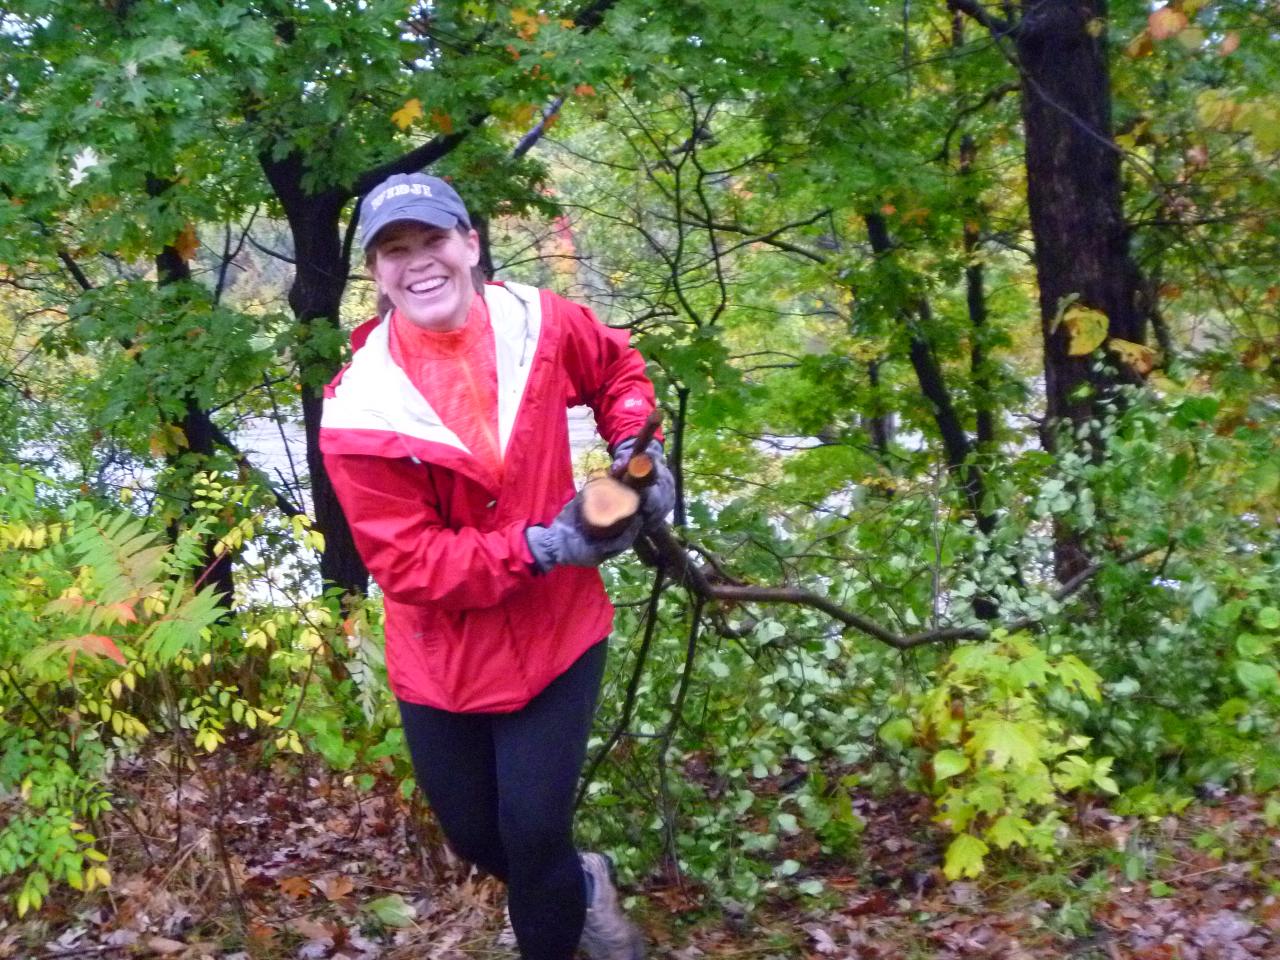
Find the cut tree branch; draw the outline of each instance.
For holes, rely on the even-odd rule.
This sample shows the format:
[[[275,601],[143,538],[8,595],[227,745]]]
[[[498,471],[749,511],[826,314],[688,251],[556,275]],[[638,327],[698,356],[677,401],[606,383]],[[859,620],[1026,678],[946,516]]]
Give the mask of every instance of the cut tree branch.
[[[997,628],[1012,633],[1033,627],[1043,619],[1043,615],[1030,615],[1007,621],[992,621],[964,626],[949,626],[911,634],[899,634],[863,615],[845,608],[825,597],[801,588],[763,586],[734,582],[721,582],[724,573],[716,571],[711,578],[689,558],[686,547],[664,523],[644,532],[639,552],[654,558],[672,581],[684,587],[701,601],[716,600],[734,603],[754,602],[777,603],[811,607],[820,610],[849,629],[855,630],[900,650],[946,641],[987,639]],[[1108,564],[1099,560],[1083,569],[1050,595],[1055,602],[1061,603],[1079,591]],[[1120,564],[1133,563],[1163,548],[1156,546],[1133,552],[1111,561]]]

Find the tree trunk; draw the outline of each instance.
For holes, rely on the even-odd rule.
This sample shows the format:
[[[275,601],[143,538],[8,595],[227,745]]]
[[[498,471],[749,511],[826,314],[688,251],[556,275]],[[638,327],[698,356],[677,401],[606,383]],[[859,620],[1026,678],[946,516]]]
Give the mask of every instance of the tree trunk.
[[[1102,0],[1029,0],[1015,36],[1024,78],[1022,109],[1025,131],[1028,200],[1040,294],[1049,419],[1082,424],[1095,414],[1097,401],[1116,381],[1111,375],[1090,371],[1091,358],[1068,356],[1068,332],[1064,325],[1054,325],[1066,297],[1076,295],[1078,302],[1108,315],[1110,336],[1140,343],[1145,340],[1145,319],[1140,300],[1140,275],[1129,254],[1129,238],[1122,207],[1119,151],[1111,134],[1109,73],[1102,38],[1090,35],[1088,23],[1107,14]]]
[[[178,424],[185,435],[187,446],[185,451],[167,457],[169,472],[176,477],[181,470],[189,477],[192,471],[208,464],[215,451],[215,429],[210,412],[200,406],[192,395],[185,397],[185,412]],[[233,602],[233,571],[230,552],[216,554],[210,541],[202,555],[200,569],[195,571],[194,577],[213,587],[219,598],[219,605],[229,612]],[[190,266],[172,245],[165,247],[155,258],[159,287],[191,280]],[[148,190],[156,197],[168,187],[167,183],[148,179]],[[170,536],[176,538],[178,532],[175,526],[170,528]]]
[[[922,297],[901,307],[899,318],[908,329],[909,355],[921,393],[929,403],[940,435],[948,469],[957,480],[980,531],[989,536],[995,529],[997,517],[986,505],[985,478],[981,466],[973,457],[973,445],[959,418],[939,362],[923,331],[934,321],[928,301]],[[893,249],[885,219],[878,212],[863,215],[871,247],[878,258],[888,255]],[[976,596],[973,601],[975,615],[990,621],[999,615],[999,607],[990,596]]]
[[[265,154],[259,160],[291,226],[296,264],[295,275],[288,300],[301,329],[297,348],[308,467],[316,525],[326,539],[321,561],[321,575],[326,586],[337,586],[350,593],[364,595],[368,586],[368,575],[323,464],[319,441],[324,386],[333,376],[339,366],[339,310],[349,268],[340,228],[342,210],[350,198],[347,192],[335,189],[313,194],[301,187],[305,167],[302,156],[294,152],[277,161]]]
[[[995,418],[990,361],[988,357],[987,342],[990,335],[987,324],[984,269],[980,252],[980,228],[981,206],[971,187],[966,190],[964,205],[963,247],[966,258],[966,301],[971,328],[970,373],[976,424],[976,448],[980,454],[991,455],[995,446]],[[962,179],[971,178],[976,154],[976,147],[972,137],[966,134],[961,140],[959,172]]]
[[[1013,32],[1023,79],[1021,106],[1024,125],[1028,202],[1039,286],[1047,400],[1044,445],[1053,450],[1058,427],[1080,428],[1097,414],[1100,402],[1129,372],[1094,371],[1092,358],[1069,356],[1067,325],[1058,322],[1067,299],[1107,314],[1110,336],[1141,344],[1146,337],[1139,271],[1129,255],[1129,236],[1122,210],[1120,156],[1111,135],[1109,74],[1103,37],[1090,34],[1091,24],[1104,22],[1107,12],[1104,0],[1023,0],[1023,17]],[[1058,579],[1070,579],[1089,562],[1075,535],[1065,530],[1058,540],[1056,562]]]

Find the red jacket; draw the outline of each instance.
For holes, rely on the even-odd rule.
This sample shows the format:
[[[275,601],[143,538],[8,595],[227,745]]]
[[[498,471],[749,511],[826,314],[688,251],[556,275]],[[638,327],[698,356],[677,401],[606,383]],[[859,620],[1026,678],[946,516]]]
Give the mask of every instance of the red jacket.
[[[516,284],[490,284],[484,289],[494,335],[498,385],[499,439],[503,447],[504,479],[498,488],[393,361],[388,346],[388,322],[375,319],[354,331],[354,357],[327,388],[319,440],[325,463],[361,555],[385,595],[387,663],[391,689],[401,700],[459,712],[502,712],[519,709],[611,629],[613,612],[596,569],[561,566],[544,575],[534,574],[523,530],[530,524],[547,524],[575,493],[565,408],[585,403],[595,411],[598,431],[611,445],[637,433],[656,401],[640,355],[629,347],[627,333],[602,326],[587,309],[551,293]]]

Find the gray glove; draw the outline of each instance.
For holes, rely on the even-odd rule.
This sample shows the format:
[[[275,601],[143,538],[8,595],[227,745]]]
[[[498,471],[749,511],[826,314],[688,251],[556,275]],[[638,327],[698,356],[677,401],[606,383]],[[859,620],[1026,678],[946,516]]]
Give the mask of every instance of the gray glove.
[[[654,464],[655,478],[653,483],[638,490],[641,496],[640,510],[644,517],[644,525],[648,527],[661,522],[675,507],[676,495],[675,480],[665,461],[662,443],[655,439],[650,441],[644,452],[652,458]],[[635,441],[634,437],[620,441],[614,452],[614,467],[618,468],[629,460]]]
[[[592,538],[584,531],[580,514],[580,498],[575,495],[548,526],[533,525],[526,528],[525,537],[534,559],[534,568],[543,574],[560,565],[595,567],[630,548],[639,534],[643,520],[639,512],[623,532],[612,537],[599,539]]]

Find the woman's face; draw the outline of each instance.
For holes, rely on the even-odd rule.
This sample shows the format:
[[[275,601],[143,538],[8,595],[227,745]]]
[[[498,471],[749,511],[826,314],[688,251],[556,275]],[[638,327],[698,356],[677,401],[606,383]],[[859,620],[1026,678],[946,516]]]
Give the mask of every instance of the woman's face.
[[[474,229],[464,234],[453,228],[442,229],[411,221],[401,221],[389,225],[379,233],[375,243],[370,268],[379,290],[389,298],[404,320],[424,329],[439,331],[458,329],[465,324],[475,290],[472,280],[472,269],[479,261],[479,241]]]

